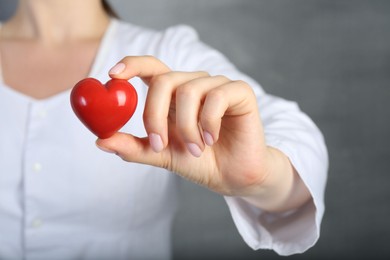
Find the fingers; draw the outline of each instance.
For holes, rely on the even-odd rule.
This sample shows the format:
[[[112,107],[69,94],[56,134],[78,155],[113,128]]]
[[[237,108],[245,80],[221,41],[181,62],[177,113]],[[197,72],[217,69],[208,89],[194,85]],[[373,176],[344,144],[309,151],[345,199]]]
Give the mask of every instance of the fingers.
[[[210,146],[218,142],[222,119],[228,117],[236,117],[244,115],[251,112],[254,109],[256,109],[256,100],[253,92],[249,85],[241,81],[229,81],[224,84],[212,89],[208,92],[204,102],[200,117],[200,121],[203,131],[204,140],[206,144]]]
[[[152,56],[144,56],[140,57],[126,57],[109,71],[110,77],[127,79],[137,76],[141,78],[149,87],[144,110],[144,125],[148,134],[150,147],[152,151],[159,153],[165,149],[169,142],[168,137],[173,125],[168,121],[173,114],[175,137],[185,144],[189,152],[196,157],[200,157],[206,145],[212,146],[218,141],[223,117],[227,115],[238,115],[246,112],[248,100],[250,95],[254,96],[250,87],[242,81],[232,81],[223,76],[211,76],[205,72],[178,72],[172,71],[162,62]]]
[[[145,83],[149,85],[149,81],[155,76],[160,75],[166,73],[170,71],[169,67],[162,62],[156,58],[152,56],[127,56],[115,65],[109,72],[110,77],[114,78],[123,79],[129,79],[136,76],[140,77]]]
[[[145,128],[149,136],[151,146],[155,152],[160,152],[168,143],[168,115],[173,101],[172,98],[178,87],[194,79],[207,76],[208,74],[204,72],[170,72],[153,77],[150,83],[143,116]]]
[[[230,81],[226,77],[220,76],[215,76],[213,77],[207,77],[197,78],[186,83],[178,87],[176,91],[176,126],[184,141],[188,149],[194,156],[199,157],[204,149],[205,148],[204,141],[207,144],[213,144],[209,141],[210,137],[207,131],[205,137],[202,129],[203,125],[199,123],[199,118],[201,114],[202,104],[210,91],[215,88]]]

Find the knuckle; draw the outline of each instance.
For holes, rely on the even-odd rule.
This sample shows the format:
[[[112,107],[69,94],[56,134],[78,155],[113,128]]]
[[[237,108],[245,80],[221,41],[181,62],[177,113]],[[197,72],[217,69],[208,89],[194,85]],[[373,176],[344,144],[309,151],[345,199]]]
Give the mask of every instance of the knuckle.
[[[161,74],[153,77],[150,82],[151,82],[151,86],[166,87],[170,86],[171,84],[171,80],[168,74]]]
[[[156,57],[151,55],[146,55],[142,56],[142,58],[147,60],[147,64],[148,63],[152,66],[156,66],[156,68],[160,68],[164,67],[165,69],[165,71],[170,71],[169,67],[166,64]]]
[[[128,55],[126,56],[122,59],[122,60],[126,61],[132,58],[133,57]]]
[[[192,129],[188,124],[184,123],[177,122],[177,128],[179,132],[180,132],[183,137],[187,137],[186,139],[191,136],[192,130]]]
[[[224,100],[225,98],[225,94],[224,90],[217,88],[218,89],[214,89],[209,92],[208,97],[209,98],[213,100],[215,102],[220,102]]]
[[[143,119],[145,123],[154,122],[154,121],[159,119],[160,117],[161,119],[161,115],[156,111],[152,111],[148,110],[150,111],[145,111],[143,115]]]
[[[150,55],[143,55],[145,56],[141,56],[148,61],[148,63],[159,65],[163,64],[162,63],[161,61],[154,56]]]
[[[242,80],[238,80],[234,81],[235,84],[240,85],[243,89],[244,90],[249,93],[253,92],[253,90],[251,86],[246,82]]]
[[[200,124],[201,124],[203,130],[207,130],[210,133],[215,133],[214,138],[216,138],[218,134],[221,124],[222,117],[220,116],[222,115],[208,113],[206,112],[207,113],[202,113],[200,120]]]
[[[157,60],[157,58],[155,56],[151,55],[143,55],[142,57],[150,59]]]
[[[204,77],[208,77],[211,75],[206,71],[198,71],[197,74],[198,72],[199,76]]]
[[[197,96],[198,90],[190,83],[188,82],[180,86],[176,89],[176,97],[180,99],[181,98],[186,98],[184,99],[191,98],[195,98],[193,97]]]
[[[134,61],[135,57],[133,56],[126,56],[122,59],[122,63],[123,62],[127,64],[132,64]]]
[[[208,111],[202,111],[201,117],[200,120],[202,125],[207,126],[213,125],[213,124],[216,120],[215,116]]]
[[[226,82],[231,80],[227,77],[223,75],[216,75],[212,77],[216,80],[222,81],[226,81]]]
[[[146,113],[144,113],[143,117],[144,125],[147,130],[158,130],[162,129],[163,124],[164,121],[161,114],[157,112],[153,111]]]

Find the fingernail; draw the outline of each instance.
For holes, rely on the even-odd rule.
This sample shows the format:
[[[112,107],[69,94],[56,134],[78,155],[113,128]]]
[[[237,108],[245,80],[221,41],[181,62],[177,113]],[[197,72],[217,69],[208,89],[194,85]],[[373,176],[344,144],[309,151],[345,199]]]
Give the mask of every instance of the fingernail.
[[[214,143],[213,137],[212,136],[209,132],[205,131],[203,133],[203,137],[205,142],[208,146],[212,146]]]
[[[161,138],[160,135],[154,133],[150,133],[152,134],[149,134],[149,140],[152,150],[157,153],[161,152],[163,150],[164,146]]]
[[[119,74],[123,72],[126,66],[124,63],[119,63],[117,64],[113,67],[110,69],[109,73],[110,75],[114,75]]]
[[[98,148],[103,151],[109,153],[117,153],[113,150],[109,149],[105,147],[100,146],[97,144],[96,143],[97,148]]]
[[[187,143],[187,147],[189,151],[192,155],[196,157],[200,157],[202,153],[202,152],[198,145],[194,143]]]

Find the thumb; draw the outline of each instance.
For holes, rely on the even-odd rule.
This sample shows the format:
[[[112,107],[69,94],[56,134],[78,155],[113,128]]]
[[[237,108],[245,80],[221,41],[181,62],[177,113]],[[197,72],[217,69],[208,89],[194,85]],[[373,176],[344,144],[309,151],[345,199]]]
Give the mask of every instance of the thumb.
[[[158,153],[154,152],[150,146],[148,138],[142,138],[136,137],[132,135],[124,133],[115,133],[112,137],[105,139],[97,139],[96,142],[97,147],[106,152],[114,153],[126,161],[150,165],[163,168],[168,168],[170,164],[170,161],[165,151]]]

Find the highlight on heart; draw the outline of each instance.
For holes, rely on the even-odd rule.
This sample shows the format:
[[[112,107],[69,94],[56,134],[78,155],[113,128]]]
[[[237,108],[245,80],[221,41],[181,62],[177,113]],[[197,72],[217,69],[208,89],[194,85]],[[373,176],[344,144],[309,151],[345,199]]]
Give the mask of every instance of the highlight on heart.
[[[123,127],[132,117],[136,109],[138,101],[137,93],[133,85],[126,80],[122,79],[111,79],[105,84],[94,78],[87,78],[78,82],[73,88],[70,95],[70,100],[73,111],[79,119],[93,134],[102,139],[109,138]]]

